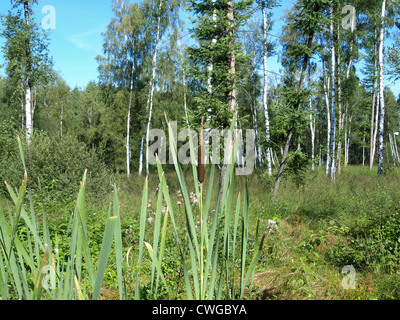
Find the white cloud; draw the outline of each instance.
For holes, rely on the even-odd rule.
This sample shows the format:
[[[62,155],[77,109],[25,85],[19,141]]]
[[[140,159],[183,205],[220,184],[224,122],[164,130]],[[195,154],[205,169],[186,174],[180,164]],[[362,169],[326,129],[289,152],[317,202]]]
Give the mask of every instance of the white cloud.
[[[99,25],[83,33],[73,35],[67,38],[72,43],[79,49],[81,49],[87,51],[99,52],[100,48],[101,50],[98,39],[94,38],[99,37],[106,27],[106,25]]]

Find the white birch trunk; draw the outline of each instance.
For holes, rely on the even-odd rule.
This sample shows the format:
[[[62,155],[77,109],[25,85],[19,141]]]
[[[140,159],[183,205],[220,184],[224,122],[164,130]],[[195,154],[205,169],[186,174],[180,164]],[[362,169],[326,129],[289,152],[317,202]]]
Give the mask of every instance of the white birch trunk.
[[[184,60],[181,46],[180,41],[178,41],[178,45],[180,57],[182,68],[182,79],[184,90],[184,105],[185,117],[188,128],[190,127],[189,122],[187,108],[187,104],[186,85],[186,74],[184,66]]]
[[[157,56],[158,52],[158,48],[160,33],[160,26],[161,16],[162,0],[161,0],[159,6],[158,18],[157,25],[157,31],[155,48],[152,61],[152,71],[151,86],[147,101],[146,110],[149,114],[145,130],[146,134],[146,170],[147,176],[149,172],[148,155],[148,146],[150,126],[152,114],[152,108],[153,98],[155,83],[155,75]],[[143,169],[143,163],[144,141],[144,132],[143,132],[141,144],[140,156],[139,167],[139,176],[141,176]]]
[[[327,177],[329,175],[330,155],[330,144],[331,130],[330,109],[329,97],[330,83],[329,78],[327,74],[323,61],[324,80],[324,84],[323,82],[324,88],[325,98],[327,114],[327,151],[326,164],[325,173]]]
[[[262,1],[263,26],[264,53],[263,55],[264,75],[263,99],[265,121],[266,143],[267,143],[266,156],[268,173],[271,177],[272,173],[271,160],[271,154],[269,145],[270,139],[270,125],[268,109],[267,92],[268,94],[268,66],[267,62],[268,58],[267,37],[267,23],[266,8],[265,1]]]
[[[396,164],[396,156],[393,140],[392,136],[389,132],[389,141],[391,152],[393,163],[395,166]]]
[[[33,121],[31,103],[31,89],[29,84],[26,85],[25,94],[25,114],[26,132],[26,136],[28,143],[30,142],[33,134]],[[27,80],[28,84],[29,82],[29,77]]]
[[[351,127],[352,117],[349,117],[348,124],[348,131],[346,139],[345,156],[345,166],[347,166],[349,162],[349,149],[350,145],[351,131]]]
[[[274,151],[275,159],[275,160],[277,164],[278,167],[279,165],[279,159],[278,159],[276,151]]]
[[[320,145],[319,159],[319,167],[323,166],[322,165],[322,150]]]
[[[378,91],[376,95],[376,98],[377,102],[375,108],[375,112],[374,131],[372,141],[372,166],[373,164],[376,151],[376,144],[378,132],[379,123],[379,119],[380,101],[380,92]],[[379,89],[379,85],[378,83],[378,87]]]
[[[383,167],[383,157],[384,135],[384,120],[385,112],[384,89],[384,72],[383,57],[384,37],[385,25],[384,23],[386,7],[386,0],[382,0],[382,5],[381,17],[380,26],[380,30],[379,53],[379,79],[380,83],[379,87],[380,97],[380,108],[379,131],[379,140],[378,163],[378,176],[382,175]]]
[[[258,120],[257,111],[257,100],[255,92],[255,86],[253,89],[253,125],[255,129],[256,137],[255,153],[257,161],[256,163],[257,167],[262,168],[262,152],[260,140],[260,136],[257,118]],[[255,71],[256,65],[256,55],[254,55],[253,60],[253,65]],[[271,157],[273,163],[273,157]]]
[[[26,136],[28,144],[30,143],[33,133],[33,115],[32,102],[31,104],[32,98],[32,92],[31,77],[30,73],[31,69],[30,63],[31,57],[31,52],[29,46],[29,42],[26,51],[26,57],[28,66],[27,67],[27,73],[25,81],[25,114]],[[29,27],[29,4],[26,0],[24,3],[25,23]]]
[[[331,19],[330,26],[330,40],[331,62],[331,137],[330,141],[331,145],[331,177],[333,181],[335,178],[335,172],[336,168],[335,161],[335,137],[336,121],[335,98],[336,93],[335,88],[335,71],[336,67],[335,54],[334,35],[333,20],[333,5],[330,8],[330,15]]]
[[[362,160],[363,158],[362,162],[363,167],[365,164],[365,135],[363,138],[363,157]]]
[[[348,152],[347,154],[348,146],[348,129],[347,127],[349,126],[346,126],[345,131],[345,135],[344,139],[345,145],[345,153],[344,166],[346,167],[348,163]]]
[[[309,114],[310,120],[311,139],[311,144],[312,148],[311,152],[312,164],[312,171],[316,170],[315,169],[315,129],[315,117],[313,120],[312,105],[311,96],[310,98],[310,116]]]
[[[374,46],[374,51],[375,55],[374,60],[374,68],[373,91],[373,96],[371,116],[370,143],[370,169],[372,169],[374,162],[376,144],[377,126],[378,119],[379,101],[379,97],[377,100],[376,96],[380,94],[376,92],[376,78],[375,80],[377,65],[377,47],[376,43],[377,39],[377,32],[375,27]],[[375,116],[375,120],[374,122],[374,118]]]
[[[396,133],[393,133],[394,144],[395,148],[396,156],[398,162],[400,165],[400,159],[398,150],[396,137],[398,134],[398,132],[394,132]]]
[[[276,165],[274,157],[272,148],[270,148],[271,150],[270,149],[271,155],[271,160],[272,164],[274,167],[275,169],[276,167]]]
[[[338,110],[338,123],[337,146],[337,171],[340,175],[341,169],[341,161],[342,137],[342,133],[344,118],[343,120],[342,109],[342,105],[341,82],[341,76],[340,72],[341,66],[341,56],[340,49],[336,52],[337,56],[338,73],[337,82],[337,86],[338,98],[337,102]],[[338,23],[337,28],[337,41],[339,48],[340,48],[340,28]]]
[[[129,179],[130,175],[130,171],[131,153],[130,132],[130,128],[131,110],[132,101],[133,85],[134,65],[134,60],[132,63],[131,79],[130,86],[130,93],[128,109],[127,122],[127,127],[126,148],[126,160],[127,176]]]
[[[256,139],[255,151],[257,162],[257,166],[261,168],[262,166],[262,153],[260,141],[260,136],[258,126],[257,117],[257,113],[256,98],[254,98],[253,109],[253,125],[255,129]]]

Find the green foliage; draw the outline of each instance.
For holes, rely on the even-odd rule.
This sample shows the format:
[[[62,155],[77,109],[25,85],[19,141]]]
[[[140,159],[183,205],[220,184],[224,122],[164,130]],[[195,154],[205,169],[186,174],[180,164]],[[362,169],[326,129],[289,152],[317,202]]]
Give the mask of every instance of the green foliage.
[[[1,152],[0,163],[0,177],[1,181],[6,181],[12,185],[16,185],[22,178],[21,170],[22,166],[15,165],[17,164],[21,164],[19,156],[18,147],[16,142],[17,132],[11,120],[2,120],[0,123],[0,148]],[[2,182],[0,189],[0,194],[5,194],[6,190],[4,185]]]
[[[248,0],[234,1],[214,1],[210,0],[204,1],[197,1],[191,0],[188,7],[195,15],[194,21],[195,25],[193,37],[197,40],[197,44],[187,48],[188,62],[188,73],[192,80],[191,84],[195,98],[196,109],[189,109],[192,124],[200,124],[202,116],[210,116],[210,124],[213,128],[228,127],[234,112],[228,108],[229,103],[228,97],[230,90],[237,89],[237,85],[244,77],[237,68],[232,74],[232,67],[229,63],[229,59],[234,55],[237,65],[246,64],[247,60],[241,44],[237,41],[237,31],[250,16],[250,7],[253,2]],[[234,20],[230,21],[228,17],[231,3],[233,7]],[[212,70],[209,69],[212,64]]]
[[[45,198],[54,201],[54,205],[58,201],[65,203],[69,203],[72,199],[83,171],[88,170],[88,175],[92,181],[88,184],[88,192],[99,199],[110,190],[112,181],[110,179],[109,172],[94,150],[88,150],[86,145],[80,142],[74,137],[70,135],[66,135],[62,140],[52,138],[44,132],[36,132],[28,148],[25,141],[23,143],[26,160],[26,165],[30,173],[30,178],[27,185],[38,192],[40,182]],[[22,163],[14,146],[8,149],[9,156],[1,158],[2,164],[2,168],[7,168],[2,174],[2,180],[13,184],[20,174],[15,176],[16,172],[21,171]],[[13,140],[10,135],[5,142],[12,146],[12,140],[17,141],[14,135]]]
[[[339,234],[341,239],[338,243],[332,250],[330,254],[332,260],[339,265],[349,264],[361,269],[370,268],[372,267],[384,273],[391,273],[399,269],[400,257],[399,247],[400,245],[400,227],[399,212],[377,212],[369,217],[363,226],[359,226],[349,229],[341,230]]]
[[[299,69],[305,58],[310,60],[312,56],[316,51],[318,47],[313,39],[319,32],[323,30],[329,21],[326,15],[328,7],[331,3],[331,1],[323,0],[312,1],[304,0],[300,0],[295,3],[294,9],[286,15],[287,22],[284,28],[284,35],[281,40],[283,47],[284,54],[282,62],[289,72]]]
[[[14,1],[13,9],[6,15],[1,16],[3,25],[5,26],[1,34],[6,40],[3,49],[6,60],[6,71],[9,78],[12,82],[16,95],[21,94],[26,84],[21,82],[21,79],[25,80],[28,76],[31,87],[35,87],[47,84],[51,81],[54,75],[52,68],[53,62],[48,49],[49,35],[36,23],[32,17],[31,3],[29,3],[29,10],[30,20],[28,26],[24,18],[24,2],[20,1]]]

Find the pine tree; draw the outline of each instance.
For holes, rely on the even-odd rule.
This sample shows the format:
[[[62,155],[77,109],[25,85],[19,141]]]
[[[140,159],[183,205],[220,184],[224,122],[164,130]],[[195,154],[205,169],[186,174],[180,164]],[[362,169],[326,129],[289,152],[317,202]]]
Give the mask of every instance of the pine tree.
[[[238,28],[250,17],[251,0],[241,0],[237,1],[227,0],[207,0],[203,1],[189,0],[189,8],[195,13],[195,20],[194,37],[197,41],[197,45],[187,48],[188,56],[191,61],[189,71],[190,75],[195,79],[197,107],[191,113],[191,121],[197,128],[202,117],[207,118],[206,125],[215,128],[227,128],[231,124],[234,114],[238,112],[237,107],[237,84],[239,80],[237,69],[237,64],[243,63],[245,59],[241,45],[236,41]],[[224,161],[221,174],[221,184],[224,186],[227,166],[231,159],[235,136],[234,134],[227,148],[227,157]]]
[[[238,77],[236,70],[236,65],[244,61],[243,52],[240,44],[236,41],[238,28],[243,24],[250,15],[249,11],[252,1],[248,0],[233,1],[223,0],[209,0],[203,1],[189,0],[189,9],[195,14],[194,23],[193,37],[197,40],[197,44],[187,49],[189,61],[188,71],[195,87],[196,101],[197,105],[196,109],[190,111],[191,122],[199,126],[200,120],[203,116],[210,119],[209,126],[215,128],[228,127],[236,108],[237,99],[236,92]]]
[[[310,60],[317,48],[314,39],[316,35],[328,21],[324,15],[330,1],[322,0],[311,1],[309,0],[299,0],[287,17],[287,25],[285,31],[284,41],[283,45],[285,50],[284,55],[283,65],[287,67],[291,77],[293,78],[294,74],[300,67],[300,76],[296,88],[290,90],[290,100],[293,105],[293,112],[298,111],[300,106],[304,103],[305,94],[303,88],[307,70]],[[275,181],[273,195],[274,198],[277,194],[292,140],[295,131],[296,119],[295,115],[288,128],[286,138],[281,160]]]

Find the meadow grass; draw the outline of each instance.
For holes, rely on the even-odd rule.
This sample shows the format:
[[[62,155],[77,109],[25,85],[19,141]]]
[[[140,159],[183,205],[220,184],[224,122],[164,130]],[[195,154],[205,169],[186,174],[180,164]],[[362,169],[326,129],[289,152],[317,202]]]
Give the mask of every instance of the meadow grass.
[[[257,170],[250,176],[234,176],[233,165],[229,167],[227,187],[221,192],[218,168],[207,166],[203,183],[198,183],[195,165],[177,166],[172,170],[158,164],[148,177],[118,178],[107,199],[86,199],[86,174],[84,174],[76,200],[63,211],[51,211],[52,204],[38,201],[26,187],[26,175],[19,190],[7,185],[9,197],[2,200],[0,210],[0,268],[1,298],[6,299],[312,299],[398,299],[400,295],[398,271],[400,258],[396,244],[400,238],[399,203],[399,169],[395,167],[378,180],[376,170],[360,166],[345,167],[334,183],[326,177],[322,168],[307,172],[301,179],[289,177],[282,182],[278,196],[272,202],[270,197],[273,181]],[[354,265],[356,272],[356,289],[343,289],[341,269],[348,264]],[[278,230],[269,230],[270,219],[277,223]],[[43,283],[51,284],[51,288],[43,287]]]
[[[194,299],[242,299],[260,257],[266,233],[255,239],[258,243],[248,252],[249,206],[247,184],[242,192],[236,190],[236,177],[234,173],[235,162],[227,165],[225,183],[213,191],[215,166],[211,165],[207,190],[203,194],[204,168],[192,161],[193,186],[194,192],[189,192],[184,172],[177,160],[177,149],[172,138],[170,142],[175,164],[176,177],[179,183],[180,202],[177,211],[172,203],[170,190],[166,182],[164,170],[157,158],[158,183],[154,212],[149,194],[149,179],[145,179],[140,203],[133,205],[140,210],[136,216],[136,228],[125,229],[126,233],[135,234],[136,240],[124,246],[118,189],[114,183],[112,201],[105,216],[101,217],[100,233],[93,239],[92,224],[86,203],[86,170],[83,176],[73,213],[69,216],[66,230],[60,236],[49,228],[43,200],[42,211],[38,216],[31,194],[26,200],[27,173],[21,141],[18,139],[22,162],[25,170],[24,179],[17,193],[7,184],[12,205],[6,201],[8,216],[0,206],[0,242],[1,246],[0,269],[0,290],[2,299],[100,299],[103,283],[107,283],[106,274],[112,272],[113,287],[117,288],[119,299],[156,299],[170,292],[164,267],[164,255],[170,248],[176,267],[181,271],[184,287],[179,298]],[[237,139],[232,151],[235,155],[239,143]],[[30,200],[29,210],[23,203]],[[193,156],[194,145],[190,139]],[[145,259],[147,248],[149,261]]]

